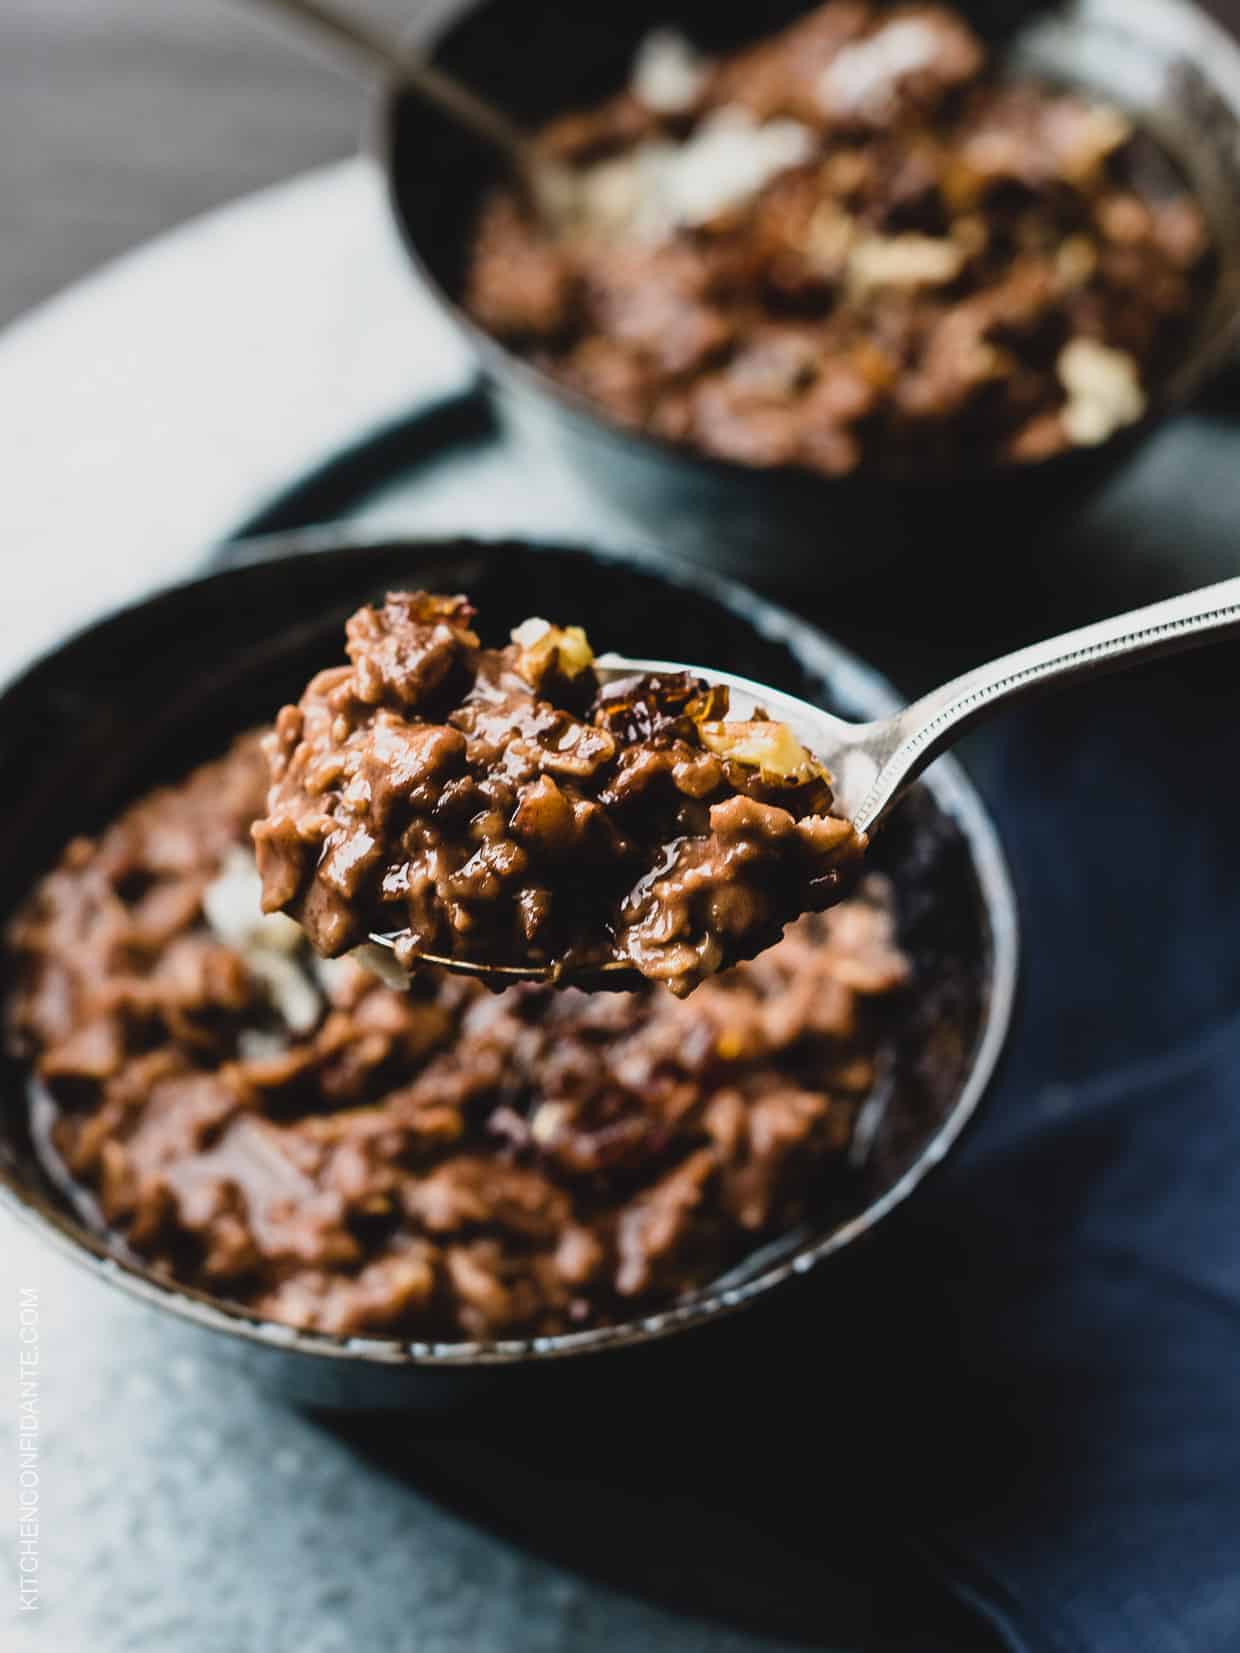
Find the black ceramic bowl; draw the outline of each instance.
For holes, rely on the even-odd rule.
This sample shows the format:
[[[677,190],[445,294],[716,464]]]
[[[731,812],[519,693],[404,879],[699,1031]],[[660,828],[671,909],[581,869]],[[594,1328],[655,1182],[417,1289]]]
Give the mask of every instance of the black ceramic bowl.
[[[262,543],[262,560],[157,594],[89,628],[26,671],[0,698],[0,793],[9,800],[0,829],[0,928],[73,833],[98,829],[141,792],[221,750],[235,733],[265,720],[321,666],[339,657],[343,619],[360,603],[398,585],[468,591],[497,629],[537,612],[588,622],[596,646],[727,668],[866,718],[893,705],[887,686],[814,629],[743,589],[706,575],[518,544],[432,543],[325,545],[322,535]],[[156,1277],[84,1227],[44,1173],[28,1131],[27,1076],[10,1062],[0,1092],[0,1198],[97,1274],[213,1337],[219,1353],[237,1356],[300,1400],[328,1404],[435,1404],[532,1382],[545,1391],[551,1369],[608,1366],[625,1357],[650,1362],[684,1333],[761,1299],[857,1240],[900,1202],[948,1151],[981,1099],[1003,1044],[1012,1005],[1018,943],[1013,898],[995,834],[975,793],[954,765],[943,761],[911,796],[879,838],[874,854],[898,886],[903,944],[915,961],[917,990],[897,1047],[895,1087],[873,1147],[846,1194],[794,1240],[759,1256],[720,1285],[661,1312],[611,1328],[531,1341],[436,1345],[299,1333]]]
[[[380,109],[379,141],[397,222],[420,278],[470,344],[501,410],[522,434],[562,449],[578,473],[663,546],[734,573],[768,582],[827,584],[859,574],[885,555],[915,547],[941,558],[961,546],[1003,545],[1094,490],[1134,452],[1167,412],[1191,397],[1229,352],[1240,317],[1240,46],[1187,0],[1074,0],[1051,6],[1019,0],[953,0],[1013,69],[1089,89],[1131,112],[1176,162],[1208,214],[1218,251],[1217,277],[1196,319],[1191,343],[1145,419],[1097,447],[1073,450],[1044,462],[931,482],[888,479],[874,472],[834,480],[794,469],[760,470],[712,458],[620,426],[589,402],[538,371],[477,327],[457,305],[478,203],[495,176],[492,158],[409,98],[391,97]],[[758,8],[735,0],[591,0],[590,5],[566,6],[559,0],[484,0],[468,8],[434,45],[435,59],[531,127],[568,108],[589,105],[625,83],[636,43],[655,25],[673,24],[707,51],[726,51],[807,11],[809,0],[777,0]]]

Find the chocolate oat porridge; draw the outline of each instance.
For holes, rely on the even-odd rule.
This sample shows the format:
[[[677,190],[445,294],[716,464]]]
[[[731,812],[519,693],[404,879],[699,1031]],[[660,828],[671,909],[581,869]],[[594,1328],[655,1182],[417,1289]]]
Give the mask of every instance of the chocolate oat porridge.
[[[708,1283],[763,1240],[784,1230],[843,1177],[860,1110],[888,1061],[894,1029],[909,1015],[909,969],[890,883],[874,873],[832,911],[804,918],[760,958],[709,980],[682,1002],[654,984],[628,995],[521,987],[495,995],[458,978],[423,970],[405,994],[388,989],[351,959],[322,960],[288,916],[262,915],[249,828],[265,809],[267,766],[258,733],[241,738],[225,756],[133,804],[96,838],[74,840],[9,929],[8,1042],[40,1087],[50,1150],[102,1226],[165,1275],[299,1327],[450,1339],[556,1332],[628,1318]]]
[[[495,190],[480,213],[463,300],[480,325],[619,422],[733,461],[842,475],[863,467],[916,476],[1027,462],[1102,442],[1142,417],[1180,351],[1210,271],[1205,219],[1166,158],[1118,109],[1062,89],[998,75],[980,38],[948,7],[831,0],[784,31],[726,58],[708,59],[666,32],[641,48],[629,87],[602,105],[557,119],[538,137],[554,183],[538,216],[509,188]]]
[[[864,843],[832,809],[830,777],[785,725],[763,716],[729,720],[727,691],[684,673],[637,674],[600,681],[586,633],[529,620],[503,648],[482,648],[465,598],[393,592],[379,608],[361,608],[346,625],[349,662],[318,673],[297,704],[282,709],[268,744],[272,781],[265,815],[253,829],[266,910],[292,913],[323,956],[340,956],[377,934],[391,936],[402,968],[427,955],[501,965],[547,965],[559,972],[618,961],[683,996],[718,970],[773,943],[790,920],[838,901],[857,868]]]

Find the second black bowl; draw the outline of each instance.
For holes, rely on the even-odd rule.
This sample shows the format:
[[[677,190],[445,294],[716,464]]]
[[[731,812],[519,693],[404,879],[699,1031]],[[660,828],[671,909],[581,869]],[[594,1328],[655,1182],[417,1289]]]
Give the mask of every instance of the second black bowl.
[[[1240,321],[1240,46],[1195,6],[1183,0],[1073,0],[1060,4],[955,2],[1012,69],[1087,89],[1128,111],[1170,154],[1204,207],[1217,249],[1217,274],[1186,353],[1145,418],[1096,447],[1079,448],[1039,463],[932,481],[895,480],[870,472],[832,479],[795,469],[758,469],[704,455],[621,426],[591,403],[535,369],[478,327],[458,305],[478,205],[495,176],[492,159],[434,113],[399,95],[386,100],[379,111],[379,144],[396,219],[416,271],[475,353],[499,407],[521,436],[558,449],[583,479],[661,545],[726,571],[771,584],[827,585],[858,576],[889,555],[912,549],[949,560],[961,546],[1010,554],[1014,539],[1091,494],[1133,455],[1164,416],[1191,396],[1228,356]],[[484,0],[466,7],[434,47],[434,58],[531,128],[569,108],[586,106],[624,85],[636,45],[653,27],[672,25],[709,52],[726,51],[807,11],[809,0],[782,0],[757,10],[736,0],[593,0],[589,6],[566,7],[555,0]]]

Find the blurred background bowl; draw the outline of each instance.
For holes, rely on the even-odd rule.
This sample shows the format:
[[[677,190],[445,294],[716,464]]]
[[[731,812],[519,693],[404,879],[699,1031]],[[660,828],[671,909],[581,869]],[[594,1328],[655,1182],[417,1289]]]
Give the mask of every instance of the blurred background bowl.
[[[417,273],[476,352],[485,379],[504,418],[530,443],[559,447],[592,488],[671,549],[724,570],[773,584],[828,585],[869,570],[882,558],[913,550],[938,558],[998,541],[1005,556],[1056,514],[1085,499],[1129,459],[1166,415],[1195,394],[1232,351],[1240,319],[1240,45],[1187,0],[1074,0],[1056,7],[1009,0],[961,0],[957,7],[990,43],[1004,68],[1091,91],[1126,110],[1171,156],[1206,212],[1217,250],[1217,272],[1182,361],[1162,386],[1146,417],[1096,447],[1078,448],[1039,463],[927,481],[886,478],[876,472],[833,479],[790,468],[758,469],[706,456],[619,425],[586,400],[531,366],[473,323],[458,304],[478,204],[496,177],[491,158],[434,114],[397,94],[382,105],[377,126],[393,211]],[[672,25],[705,51],[721,52],[773,31],[812,7],[803,0],[779,0],[758,9],[735,0],[591,0],[590,6],[566,7],[554,0],[485,0],[467,9],[434,44],[434,57],[530,127],[603,98],[626,83],[635,47],[652,28]]]
[[[360,603],[401,585],[470,592],[494,636],[532,612],[585,620],[598,647],[659,654],[729,668],[859,717],[879,716],[894,704],[890,688],[820,632],[738,586],[676,566],[644,566],[598,554],[474,542],[341,542],[317,533],[258,545],[255,562],[148,597],[70,639],[28,670],[0,696],[0,788],[12,802],[0,824],[0,928],[74,833],[95,831],[143,791],[221,750],[235,733],[269,719],[315,670],[339,657],[343,619]],[[913,959],[915,988],[895,1049],[895,1080],[869,1153],[845,1192],[791,1240],[764,1251],[721,1284],[658,1313],[616,1327],[530,1341],[438,1346],[297,1332],[158,1277],[84,1225],[46,1174],[30,1135],[26,1074],[10,1061],[0,1074],[0,1198],[98,1275],[142,1298],[300,1401],[321,1404],[435,1406],[547,1386],[635,1362],[650,1372],[683,1344],[704,1349],[714,1334],[672,1336],[734,1318],[725,1311],[758,1305],[827,1257],[853,1245],[901,1202],[948,1152],[982,1098],[1001,1052],[1013,1007],[1018,925],[1007,873],[988,814],[958,768],[946,759],[909,796],[872,852],[897,885],[902,944]],[[796,1321],[780,1322],[795,1354]]]

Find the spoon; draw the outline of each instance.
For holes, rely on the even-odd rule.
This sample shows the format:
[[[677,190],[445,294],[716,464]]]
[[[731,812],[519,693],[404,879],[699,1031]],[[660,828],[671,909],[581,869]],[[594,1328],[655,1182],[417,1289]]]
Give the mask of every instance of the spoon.
[[[1202,644],[1212,638],[1240,632],[1240,576],[1029,645],[964,673],[887,718],[861,723],[848,722],[808,702],[740,676],[674,663],[606,655],[594,662],[601,682],[636,673],[689,673],[728,688],[731,715],[746,720],[758,707],[790,727],[800,743],[830,771],[837,810],[863,838],[872,836],[904,790],[928,764],[984,716],[1026,695]],[[525,981],[558,981],[561,985],[623,987],[637,984],[638,973],[623,959],[575,971],[555,965],[501,965],[423,953],[418,962],[503,985]],[[403,986],[409,978],[390,953],[400,933],[374,936],[357,954],[390,984]]]
[[[537,156],[525,133],[501,109],[409,48],[394,32],[330,0],[248,0],[251,5],[289,17],[333,48],[333,55],[350,62],[368,80],[417,96],[498,154],[522,186],[529,201],[540,212],[555,190],[561,170]]]

